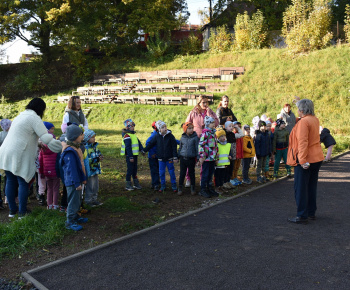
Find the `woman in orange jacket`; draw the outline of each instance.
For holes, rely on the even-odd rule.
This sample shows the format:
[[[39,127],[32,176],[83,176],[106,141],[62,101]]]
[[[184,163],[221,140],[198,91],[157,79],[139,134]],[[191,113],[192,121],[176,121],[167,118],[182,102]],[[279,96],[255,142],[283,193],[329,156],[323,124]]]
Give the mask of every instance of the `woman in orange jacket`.
[[[296,223],[307,223],[309,219],[314,220],[317,207],[316,204],[318,175],[323,159],[324,159],[322,149],[319,140],[319,121],[314,114],[314,106],[312,101],[308,99],[304,99],[297,101],[298,114],[301,118],[292,130],[290,135],[287,159],[287,164],[294,167],[294,184],[295,196],[297,207],[297,217],[289,218],[288,221]]]

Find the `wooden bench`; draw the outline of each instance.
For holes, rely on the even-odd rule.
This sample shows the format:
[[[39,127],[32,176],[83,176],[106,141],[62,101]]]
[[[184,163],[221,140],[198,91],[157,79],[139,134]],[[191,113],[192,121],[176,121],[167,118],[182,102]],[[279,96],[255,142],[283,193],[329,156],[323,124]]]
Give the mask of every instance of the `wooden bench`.
[[[135,100],[133,96],[119,96],[118,95],[117,100],[123,103],[134,103],[135,101]]]
[[[155,105],[159,102],[157,102],[157,97],[151,96],[138,96],[138,98],[137,102],[141,104],[151,104]]]
[[[161,104],[170,105],[174,104],[177,105],[183,104],[183,102],[182,97],[172,96],[166,96],[161,97]]]
[[[124,82],[122,78],[111,78],[107,81],[105,81],[105,84],[110,83],[108,84],[115,83],[122,84]]]

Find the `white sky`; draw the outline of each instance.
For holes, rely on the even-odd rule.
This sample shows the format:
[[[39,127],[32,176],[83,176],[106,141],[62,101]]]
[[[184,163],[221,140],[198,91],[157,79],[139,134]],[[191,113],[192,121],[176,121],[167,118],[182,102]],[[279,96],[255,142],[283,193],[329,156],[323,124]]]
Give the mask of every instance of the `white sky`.
[[[2,61],[2,63],[18,63],[20,58],[22,54],[28,54],[36,51],[35,47],[29,46],[25,42],[17,38],[15,41],[1,45],[0,44],[0,49],[6,49],[6,56]],[[187,0],[188,5],[188,9],[191,14],[188,22],[191,24],[200,24],[200,20],[197,11],[204,8],[209,6],[209,0]],[[216,1],[213,1],[213,5],[214,3]]]

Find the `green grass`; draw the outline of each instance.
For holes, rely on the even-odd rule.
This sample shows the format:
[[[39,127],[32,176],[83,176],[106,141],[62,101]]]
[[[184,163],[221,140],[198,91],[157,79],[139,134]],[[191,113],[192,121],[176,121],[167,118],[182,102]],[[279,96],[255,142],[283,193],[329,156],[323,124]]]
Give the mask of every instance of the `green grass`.
[[[67,231],[64,227],[65,216],[60,214],[56,211],[48,211],[43,209],[35,208],[31,214],[20,220],[15,217],[12,222],[6,223],[0,223],[0,260],[5,257],[13,257],[18,256],[32,249],[37,249],[41,247],[46,247],[50,245],[59,244],[67,233]]]

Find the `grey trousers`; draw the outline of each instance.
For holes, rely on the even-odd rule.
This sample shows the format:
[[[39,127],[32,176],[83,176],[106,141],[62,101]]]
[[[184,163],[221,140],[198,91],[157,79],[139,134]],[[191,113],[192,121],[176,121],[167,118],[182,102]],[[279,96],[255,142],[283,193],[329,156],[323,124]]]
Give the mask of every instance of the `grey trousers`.
[[[85,203],[89,204],[90,203],[97,201],[98,192],[99,188],[99,183],[98,176],[97,174],[88,178],[87,180],[85,194]]]

